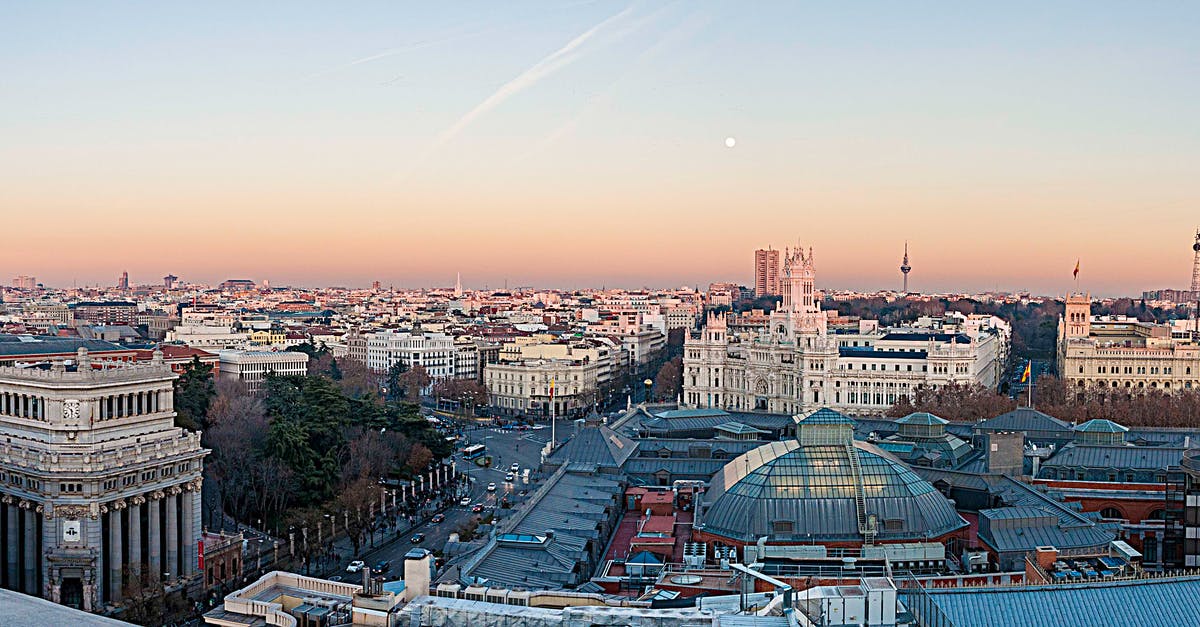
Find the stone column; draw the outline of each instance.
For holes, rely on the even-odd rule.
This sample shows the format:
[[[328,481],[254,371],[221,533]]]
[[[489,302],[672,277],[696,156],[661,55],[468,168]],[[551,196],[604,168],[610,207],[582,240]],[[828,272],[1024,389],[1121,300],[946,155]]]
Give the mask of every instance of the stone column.
[[[147,565],[152,581],[160,581],[163,571],[160,554],[163,539],[160,528],[160,511],[163,495],[159,490],[149,494],[149,499],[146,503],[147,507]]]
[[[109,598],[110,602],[118,603],[122,600],[123,566],[124,566],[122,556],[123,550],[121,512],[124,502],[119,500],[110,505],[109,518],[110,522],[109,529],[109,561],[108,578]]]
[[[172,486],[168,491],[164,503],[166,514],[165,521],[166,527],[163,531],[165,538],[165,554],[166,559],[164,570],[170,573],[172,579],[180,576],[178,556],[179,552],[178,495],[180,491],[177,486]]]
[[[180,542],[181,558],[181,576],[189,576],[195,571],[195,565],[196,544],[193,532],[194,513],[193,508],[193,493],[185,490],[180,497],[181,501],[180,515],[181,519],[181,538]]]
[[[130,500],[129,513],[129,563],[131,576],[140,578],[142,569],[141,530],[140,516],[145,499],[142,495],[137,495]]]
[[[23,578],[23,585],[21,589],[27,594],[37,596],[41,595],[37,560],[38,550],[41,544],[37,536],[37,515],[33,508],[33,504],[27,501],[22,501],[20,510],[22,518],[23,528],[24,565],[22,570]]]
[[[4,499],[6,514],[5,538],[6,542],[5,573],[8,587],[16,590],[19,577],[18,569],[19,565],[19,533],[18,520],[19,512],[13,497],[5,495]]]

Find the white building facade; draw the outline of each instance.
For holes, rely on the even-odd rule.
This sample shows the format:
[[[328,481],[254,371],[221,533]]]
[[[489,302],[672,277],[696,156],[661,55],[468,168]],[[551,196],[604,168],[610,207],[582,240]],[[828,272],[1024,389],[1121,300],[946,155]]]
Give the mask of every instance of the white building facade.
[[[902,396],[913,394],[918,387],[976,383],[993,389],[999,382],[1007,341],[1000,332],[956,333],[907,332],[870,329],[850,334],[829,334],[826,314],[820,308],[820,296],[815,287],[815,268],[811,249],[791,251],[785,255],[781,282],[784,299],[779,309],[771,313],[768,325],[757,332],[730,334],[723,314],[709,314],[705,329],[685,340],[683,401],[688,406],[777,413],[806,413],[827,406],[848,414],[865,415],[882,414]]]
[[[70,369],[60,360],[45,368],[0,367],[0,433],[5,439],[0,458],[0,583],[9,588],[89,611],[98,611],[105,603],[121,604],[128,588],[141,589],[148,583],[188,579],[197,574],[201,520],[201,477],[203,456],[199,434],[174,427],[173,390],[175,375],[157,350],[151,362],[94,369],[86,350],[81,348]]]
[[[261,391],[266,377],[271,374],[283,376],[294,375],[307,375],[308,355],[300,352],[272,351],[218,350],[220,378],[236,380],[244,384],[249,393],[257,393]]]
[[[366,363],[369,369],[380,374],[386,373],[393,364],[402,363],[410,368],[417,365],[421,365],[432,379],[456,377],[468,379],[477,377],[478,358],[457,355],[462,350],[473,350],[473,348],[456,345],[454,336],[443,333],[428,333],[388,330],[367,335],[366,350]]]

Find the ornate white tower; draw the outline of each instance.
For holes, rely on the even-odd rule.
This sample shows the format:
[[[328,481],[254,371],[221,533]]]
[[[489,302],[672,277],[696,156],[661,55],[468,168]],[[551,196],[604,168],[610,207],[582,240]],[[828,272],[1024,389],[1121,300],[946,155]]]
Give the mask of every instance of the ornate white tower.
[[[826,318],[820,307],[819,295],[815,288],[815,269],[813,252],[811,248],[806,252],[799,247],[792,251],[785,251],[785,260],[783,266],[782,290],[784,298],[781,313],[789,318],[791,330],[799,334],[809,334],[824,335],[826,330]]]

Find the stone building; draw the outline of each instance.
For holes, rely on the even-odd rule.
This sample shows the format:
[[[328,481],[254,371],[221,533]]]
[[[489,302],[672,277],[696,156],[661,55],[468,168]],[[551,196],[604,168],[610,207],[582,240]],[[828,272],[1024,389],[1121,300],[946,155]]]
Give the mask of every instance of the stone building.
[[[683,405],[696,407],[789,414],[807,413],[826,406],[857,415],[882,414],[902,396],[911,395],[920,387],[956,384],[978,384],[991,388],[997,385],[1007,346],[1006,329],[979,326],[953,333],[908,329],[872,329],[849,334],[829,330],[827,312],[821,310],[821,295],[815,288],[815,266],[812,252],[796,249],[785,254],[781,283],[784,302],[754,329],[744,327],[740,332],[729,324],[724,314],[709,314],[705,328],[684,341]]]
[[[200,517],[202,460],[208,451],[200,447],[200,435],[174,427],[173,386],[176,376],[158,354],[149,363],[97,365],[82,348],[69,368],[61,360],[26,368],[0,367],[0,540],[1,586],[90,611],[120,602],[131,588],[183,581],[196,573]]]
[[[1200,386],[1200,345],[1190,332],[1166,325],[1145,322],[1123,316],[1092,316],[1090,295],[1074,294],[1066,297],[1063,316],[1058,324],[1058,374],[1069,386],[1079,388],[1118,388],[1132,394],[1147,389],[1178,390]]]

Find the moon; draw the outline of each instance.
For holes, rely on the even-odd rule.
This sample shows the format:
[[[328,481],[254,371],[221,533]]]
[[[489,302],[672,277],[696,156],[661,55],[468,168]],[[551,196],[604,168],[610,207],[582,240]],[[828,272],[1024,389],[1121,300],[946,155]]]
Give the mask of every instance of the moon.
[[[731,148],[735,147],[736,143],[736,139],[731,136],[724,139],[724,143],[727,148]]]

